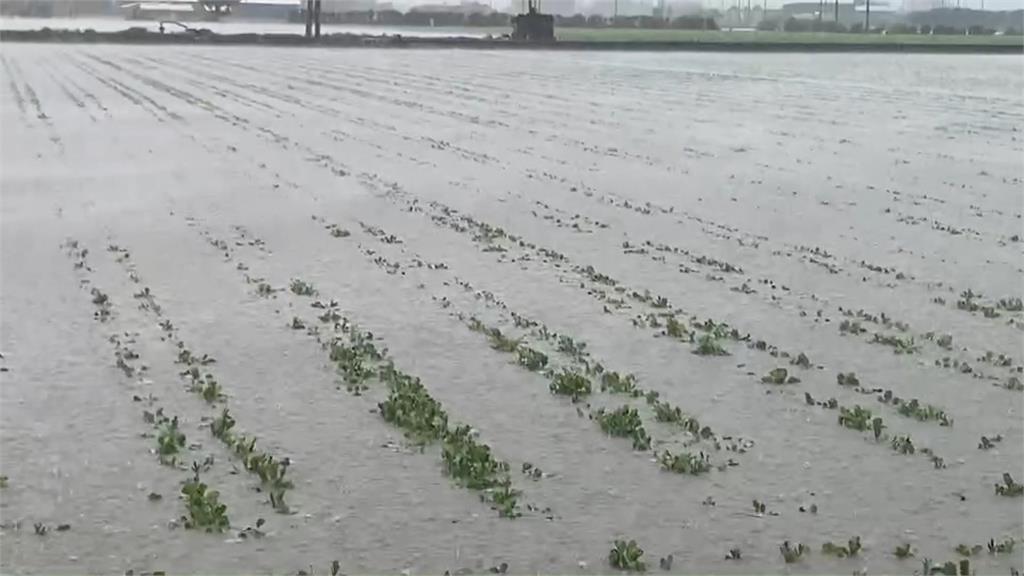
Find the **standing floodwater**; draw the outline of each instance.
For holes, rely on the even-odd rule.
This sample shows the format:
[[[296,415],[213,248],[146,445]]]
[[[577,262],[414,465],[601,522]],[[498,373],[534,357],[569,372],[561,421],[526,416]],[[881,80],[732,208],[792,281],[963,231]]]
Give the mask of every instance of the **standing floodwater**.
[[[688,573],[909,573],[964,560],[980,575],[1021,569],[1022,391],[1022,80],[1018,58],[985,56],[644,54],[4,44],[0,88],[0,252],[0,567],[5,572],[332,573],[388,572],[431,573],[604,573],[617,568]]]

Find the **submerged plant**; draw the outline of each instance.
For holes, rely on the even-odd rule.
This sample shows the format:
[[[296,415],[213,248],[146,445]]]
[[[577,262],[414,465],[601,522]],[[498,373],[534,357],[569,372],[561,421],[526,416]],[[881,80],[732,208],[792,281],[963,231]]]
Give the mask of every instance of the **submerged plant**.
[[[290,290],[295,294],[301,296],[315,296],[317,292],[313,285],[300,279],[293,279],[290,284]]]
[[[801,543],[797,543],[794,547],[787,539],[779,548],[781,553],[786,563],[794,563],[800,560],[804,555],[809,553],[808,547]]]
[[[419,379],[402,375],[395,377],[391,383],[391,388],[387,399],[378,404],[381,416],[387,421],[402,429],[407,437],[421,443],[439,439],[447,432],[448,416],[439,403],[431,397]]]
[[[223,441],[230,443],[231,437],[231,430],[235,424],[235,420],[229,413],[228,409],[224,408],[219,416],[212,421],[210,425],[212,435]]]
[[[716,337],[711,334],[704,334],[698,339],[697,346],[693,352],[698,355],[707,356],[707,355],[716,356],[721,356],[728,355],[728,353],[721,345]]]
[[[768,374],[762,377],[761,381],[764,383],[774,384],[778,385],[787,384],[800,383],[799,379],[793,376],[789,376],[786,368],[776,368],[771,370]]]
[[[608,391],[615,394],[630,394],[635,396],[639,394],[636,384],[636,378],[634,374],[629,374],[622,376],[618,373],[614,371],[608,371],[601,374],[601,391]]]
[[[892,439],[891,443],[893,450],[894,450],[902,454],[914,454],[916,450],[914,444],[909,436],[903,435],[905,436],[897,436]]]
[[[616,410],[609,412],[602,408],[596,414],[596,419],[604,432],[615,437],[631,437],[634,450],[646,450],[650,448],[651,440],[644,427],[636,409],[628,406],[622,406]]]
[[[158,454],[161,463],[168,465],[174,465],[177,461],[177,456],[185,446],[186,440],[185,435],[179,430],[177,417],[167,422],[161,427],[157,436]]]
[[[620,570],[642,572],[646,570],[645,562],[641,559],[645,552],[639,546],[635,540],[623,541],[625,540],[615,540],[612,548],[609,553],[609,562],[612,567]]]
[[[673,454],[666,449],[658,458],[664,470],[682,474],[698,475],[711,471],[711,466],[709,458],[702,451],[698,456],[688,452],[677,454]]]
[[[995,484],[995,493],[998,495],[1014,497],[1024,495],[1024,485],[1015,482],[1009,473],[1003,473],[1003,482]]]
[[[837,378],[838,384],[841,386],[858,387],[860,383],[855,373],[851,372],[847,373],[838,373]]]
[[[573,402],[577,402],[582,398],[589,395],[592,390],[590,380],[583,375],[567,368],[563,368],[561,372],[551,375],[551,383],[549,387],[552,393],[565,396],[570,396]]]
[[[211,490],[203,483],[193,478],[184,484],[181,493],[185,498],[188,515],[182,518],[184,526],[188,529],[203,530],[207,532],[222,532],[229,527],[229,521],[226,512],[226,505],[219,503],[219,493],[215,490]]]
[[[858,405],[851,409],[840,407],[840,413],[838,417],[839,424],[855,430],[864,431],[868,429],[870,425],[872,417],[872,412]]]
[[[532,371],[539,371],[544,369],[548,363],[548,357],[543,353],[526,346],[519,346],[516,351],[518,358],[518,363],[522,366]]]

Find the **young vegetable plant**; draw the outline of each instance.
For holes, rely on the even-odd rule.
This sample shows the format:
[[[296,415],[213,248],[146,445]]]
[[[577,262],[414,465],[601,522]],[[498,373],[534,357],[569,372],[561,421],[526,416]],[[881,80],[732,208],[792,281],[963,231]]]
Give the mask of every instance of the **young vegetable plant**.
[[[995,484],[995,493],[998,495],[1012,497],[1024,495],[1024,485],[1015,482],[1009,473],[1004,473],[1002,477],[1004,482]]]
[[[183,524],[188,529],[202,530],[211,533],[220,533],[229,528],[229,520],[226,513],[226,505],[219,503],[219,492],[211,490],[203,483],[196,479],[192,479],[184,484],[181,493],[185,498],[188,515],[182,517]]]
[[[810,551],[808,547],[801,543],[797,543],[794,547],[787,539],[779,548],[782,556],[787,564],[799,561],[805,554],[809,554]]]
[[[636,409],[628,406],[622,406],[616,410],[609,412],[602,408],[596,414],[596,419],[604,432],[615,437],[632,438],[633,449],[642,451],[650,449],[651,439],[644,428]]]
[[[705,356],[724,356],[729,354],[721,345],[716,337],[711,334],[704,334],[697,340],[697,347],[693,350],[694,354]]]
[[[646,569],[646,565],[642,558],[645,552],[639,546],[635,540],[623,541],[625,540],[615,540],[612,548],[609,553],[609,564],[614,568],[620,570],[638,572],[644,572]]]
[[[161,463],[167,465],[172,466],[176,465],[178,461],[177,456],[185,446],[186,440],[185,435],[179,430],[177,416],[171,420],[163,424],[157,436],[157,452]]]
[[[564,367],[561,372],[551,375],[551,383],[549,387],[552,393],[571,397],[573,402],[577,402],[591,393],[592,389],[590,380],[583,375],[573,370]]]
[[[684,452],[679,454],[673,454],[666,449],[658,458],[664,470],[680,474],[698,475],[711,471],[710,459],[702,452],[698,456],[688,452]]]

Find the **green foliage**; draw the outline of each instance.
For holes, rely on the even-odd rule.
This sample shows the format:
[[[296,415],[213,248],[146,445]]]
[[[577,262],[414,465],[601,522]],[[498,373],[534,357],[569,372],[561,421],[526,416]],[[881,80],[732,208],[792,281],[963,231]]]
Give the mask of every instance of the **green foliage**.
[[[909,436],[903,435],[905,436],[897,436],[892,439],[891,445],[894,450],[902,454],[913,455],[916,451],[914,444]]]
[[[857,555],[861,549],[861,542],[859,536],[853,536],[848,541],[847,546],[838,545],[831,542],[827,542],[822,545],[822,552],[827,555],[831,555],[843,558]]]
[[[1020,496],[1024,495],[1024,485],[1015,482],[1009,473],[1004,473],[1002,477],[1004,482],[995,484],[995,494],[1010,497]]]
[[[612,567],[619,570],[638,572],[642,572],[646,570],[645,562],[641,559],[644,553],[634,539],[627,542],[623,540],[615,540],[612,548],[609,553],[609,562]]]
[[[873,337],[873,342],[889,346],[893,348],[895,354],[912,354],[919,351],[919,346],[915,345],[913,337],[904,338],[894,335],[883,335],[876,333]]]
[[[177,417],[161,425],[157,437],[157,452],[161,463],[168,465],[173,465],[177,463],[177,456],[185,446],[186,438],[184,434],[179,430]]]
[[[1005,538],[1002,542],[998,542],[991,538],[988,543],[988,549],[991,554],[1011,553],[1014,550],[1015,542],[1013,538]]]
[[[800,560],[805,554],[809,554],[810,551],[808,547],[801,543],[797,543],[795,546],[791,545],[789,541],[785,541],[779,548],[782,555],[786,563],[794,563]]]
[[[666,320],[665,329],[666,327],[666,334],[671,337],[679,339],[685,339],[689,337],[688,331],[685,325],[677,320],[674,316],[669,316]]]
[[[797,377],[789,376],[787,369],[783,368],[774,368],[760,380],[764,383],[775,384],[777,385],[799,383],[800,381]]]
[[[225,396],[221,387],[211,374],[206,374],[203,384],[199,390],[200,395],[206,402],[211,404],[224,399]]]
[[[532,371],[540,371],[546,367],[548,363],[548,357],[543,353],[526,346],[520,345],[517,349],[518,363],[522,366]]]
[[[205,484],[193,479],[185,483],[181,492],[185,499],[188,516],[182,518],[184,525],[187,529],[203,530],[210,533],[219,533],[225,531],[229,526],[229,522],[224,504],[219,503],[219,493],[214,490],[209,490]]]
[[[843,319],[838,327],[841,334],[852,334],[857,335],[866,332],[859,322],[847,320]]]
[[[658,458],[664,470],[681,474],[698,475],[711,471],[710,459],[702,452],[698,456],[688,452],[684,452],[679,454],[673,454],[666,450]]]
[[[608,391],[614,394],[628,394],[636,396],[639,392],[636,386],[636,377],[632,374],[628,374],[622,377],[619,373],[612,371],[608,371],[601,374],[601,392]]]
[[[260,282],[257,284],[256,291],[257,295],[261,297],[268,297],[272,295],[275,291],[271,286],[271,285],[265,282]]]
[[[978,545],[971,546],[961,543],[956,546],[955,551],[959,554],[963,556],[968,557],[975,555],[979,553],[984,549],[982,545],[978,544]]]
[[[901,559],[905,559],[914,555],[910,544],[908,543],[906,544],[900,545],[895,548],[894,553],[897,557]]]
[[[460,426],[444,435],[442,457],[447,475],[454,479],[461,485],[470,489],[485,491],[481,498],[492,503],[492,507],[503,517],[517,517],[522,514],[518,511],[518,498],[521,493],[511,487],[511,481],[508,475],[509,467],[507,463],[494,459],[489,446],[477,442],[470,426]]]
[[[722,347],[717,338],[716,338],[711,334],[704,334],[698,339],[697,346],[693,352],[698,355],[707,356],[723,356],[728,355],[728,352]]]
[[[596,419],[604,432],[615,437],[631,438],[634,450],[646,450],[650,448],[651,440],[644,427],[636,409],[628,406],[622,406],[616,410],[609,412],[602,408],[596,414]]]
[[[932,420],[937,421],[944,426],[952,426],[953,420],[941,409],[929,404],[925,405],[921,405],[917,399],[913,399],[908,402],[896,399],[893,403],[897,406],[897,410],[901,415],[914,418],[920,421],[928,421]]]
[[[838,373],[837,378],[838,384],[841,386],[858,387],[860,383],[855,373],[852,372],[848,373]]]
[[[290,284],[290,290],[295,294],[301,296],[315,296],[317,292],[313,285],[300,279],[293,279]]]
[[[365,352],[362,348],[352,345],[347,345],[340,339],[335,339],[330,345],[330,358],[335,364],[350,392],[360,393],[368,387],[363,383],[374,375],[374,370],[366,364],[376,359]]]
[[[871,411],[857,405],[852,410],[844,407],[840,407],[840,413],[838,419],[839,424],[848,428],[861,431],[868,430],[870,426],[872,415]]]
[[[573,402],[577,402],[582,398],[589,395],[592,390],[590,380],[583,375],[573,370],[564,367],[560,373],[556,373],[551,376],[551,383],[549,387],[552,393],[565,396],[570,396]]]
[[[212,435],[228,443],[231,441],[231,430],[235,424],[235,420],[229,413],[228,409],[224,408],[219,416],[212,421],[210,425]]]
[[[495,350],[508,353],[515,353],[520,344],[520,339],[511,339],[507,337],[497,328],[489,328],[486,333],[490,341],[490,346]]]
[[[378,405],[382,417],[387,421],[401,428],[407,437],[419,442],[424,443],[442,438],[447,430],[448,416],[439,403],[432,398],[419,380],[396,372],[390,383],[389,397]]]

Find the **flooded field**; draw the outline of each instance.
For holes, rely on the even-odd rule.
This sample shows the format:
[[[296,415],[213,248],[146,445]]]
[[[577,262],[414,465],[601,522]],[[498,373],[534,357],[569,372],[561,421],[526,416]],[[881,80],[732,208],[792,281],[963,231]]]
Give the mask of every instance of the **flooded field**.
[[[7,45],[2,46],[2,255],[0,373],[0,569],[8,573],[537,573],[595,574],[622,568],[683,573],[919,573],[931,567],[1003,575],[1022,568],[1022,243],[1022,79],[1018,58],[844,55],[605,54]]]

